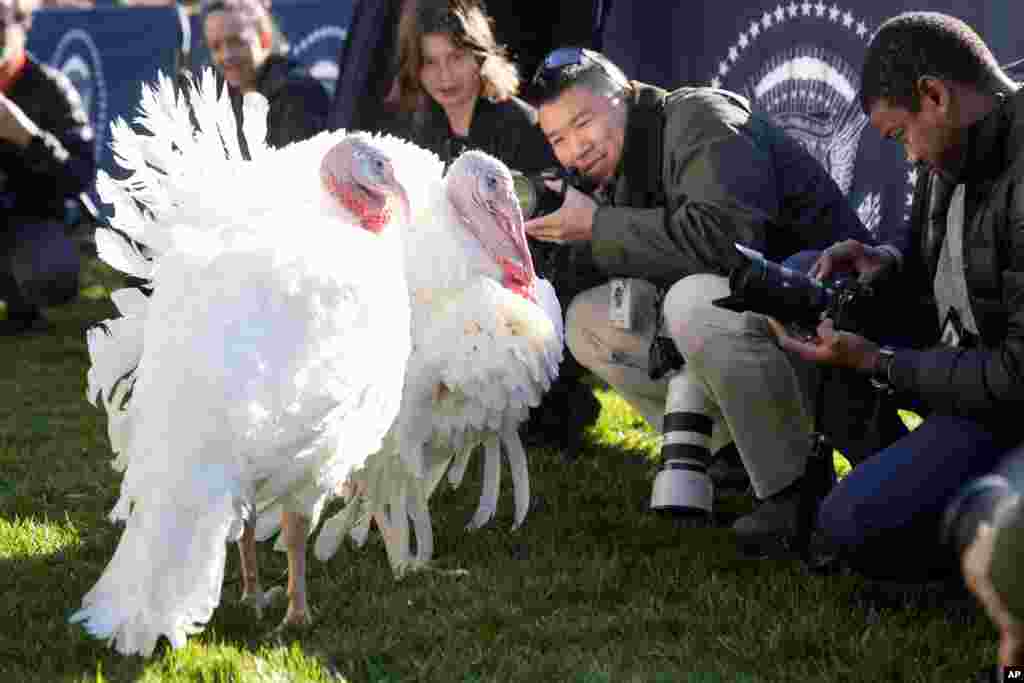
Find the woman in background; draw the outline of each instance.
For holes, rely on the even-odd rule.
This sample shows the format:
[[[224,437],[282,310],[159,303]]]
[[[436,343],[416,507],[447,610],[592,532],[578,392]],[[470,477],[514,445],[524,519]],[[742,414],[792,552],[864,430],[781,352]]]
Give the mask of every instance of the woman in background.
[[[400,112],[396,133],[438,154],[447,165],[466,149],[479,149],[503,161],[510,169],[530,174],[557,166],[557,161],[536,121],[536,110],[516,96],[520,85],[519,73],[493,35],[492,21],[478,2],[467,0],[406,0],[400,19],[398,37],[399,64],[396,91]],[[585,372],[566,348],[558,379],[539,406],[532,411],[523,436],[528,443],[544,442],[563,448],[571,459],[576,456],[584,427],[595,422],[601,408],[589,386],[580,381]],[[564,310],[574,295],[589,285],[577,282],[566,248],[528,240],[540,274],[553,282]],[[545,266],[558,258],[559,272],[550,272]]]
[[[242,95],[253,91],[261,93],[269,101],[267,143],[274,147],[309,138],[325,129],[330,103],[329,95],[320,82],[309,74],[304,67],[289,59],[284,38],[276,28],[267,7],[259,0],[213,0],[202,5],[202,23],[205,41],[214,66],[227,84],[236,119],[241,120]],[[247,156],[247,148],[240,129],[239,139]]]

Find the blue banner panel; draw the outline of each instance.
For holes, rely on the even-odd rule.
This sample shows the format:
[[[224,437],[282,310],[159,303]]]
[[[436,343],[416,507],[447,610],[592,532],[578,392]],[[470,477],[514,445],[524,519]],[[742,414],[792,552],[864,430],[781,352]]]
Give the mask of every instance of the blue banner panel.
[[[288,3],[275,3],[273,11],[279,27],[291,46],[291,56],[308,67],[313,75],[319,79],[333,97],[338,76],[338,56],[346,38],[351,21],[354,0],[296,0]],[[210,58],[206,48],[200,16],[191,16],[191,62],[195,70],[209,64]]]
[[[139,100],[142,83],[154,81],[159,69],[167,75],[174,72],[176,55],[181,43],[181,32],[177,10],[173,7],[99,7],[88,10],[48,10],[35,12],[27,45],[30,52],[38,59],[63,72],[77,88],[95,131],[96,155],[99,167],[113,174],[115,170],[109,146],[109,123],[118,117],[133,118]]]
[[[907,10],[935,10],[958,16],[978,30],[1003,64],[1023,56],[1024,44],[1006,27],[1023,25],[1024,6],[1019,3],[977,3],[964,0],[844,0],[840,2],[759,0],[722,0],[655,12],[656,0],[645,2],[614,2],[604,36],[605,53],[625,67],[628,76],[669,88],[685,85],[710,85],[738,92],[749,98],[756,109],[767,113],[802,143],[826,167],[857,210],[866,226],[882,240],[901,230],[907,216],[915,174],[899,145],[886,141],[870,126],[857,98],[865,49],[874,31],[886,18]],[[672,40],[661,40],[667,25],[671,26]],[[639,11],[646,3],[652,11]]]

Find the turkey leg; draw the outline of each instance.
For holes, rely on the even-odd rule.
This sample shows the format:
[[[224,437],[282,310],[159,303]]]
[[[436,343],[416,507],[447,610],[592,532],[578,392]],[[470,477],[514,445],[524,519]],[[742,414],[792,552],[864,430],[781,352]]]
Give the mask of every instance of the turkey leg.
[[[288,585],[287,592],[289,603],[281,628],[297,627],[302,628],[312,625],[312,611],[308,604],[306,594],[306,541],[309,529],[310,520],[299,513],[284,511],[282,515],[282,532],[288,558]]]
[[[262,589],[259,576],[259,569],[254,532],[254,527],[251,521],[247,521],[241,538],[238,542],[242,588],[241,604],[250,608],[256,613],[258,619],[262,619],[264,609],[272,605],[282,594],[281,587],[277,586],[265,592]]]

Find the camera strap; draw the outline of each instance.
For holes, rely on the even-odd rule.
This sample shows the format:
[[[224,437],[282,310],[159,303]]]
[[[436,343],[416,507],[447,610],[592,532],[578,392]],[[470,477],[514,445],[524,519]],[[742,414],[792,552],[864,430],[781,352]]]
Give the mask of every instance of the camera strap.
[[[636,96],[630,107],[625,144],[626,153],[623,162],[629,197],[629,205],[638,208],[651,208],[665,205],[666,199],[662,179],[663,141],[665,122],[664,108],[667,92],[659,88],[634,82]]]

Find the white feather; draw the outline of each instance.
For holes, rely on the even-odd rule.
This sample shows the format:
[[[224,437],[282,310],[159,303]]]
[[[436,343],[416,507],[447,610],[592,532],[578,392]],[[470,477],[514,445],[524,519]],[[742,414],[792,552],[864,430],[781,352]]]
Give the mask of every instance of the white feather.
[[[151,279],[152,295],[123,290],[112,297],[122,317],[106,322],[108,331],[89,332],[89,399],[103,398],[116,465],[124,470],[120,496],[110,515],[127,523],[114,557],[73,618],[124,653],[151,654],[158,638],[165,635],[176,648],[205,623],[219,603],[227,543],[239,538],[245,520],[257,520],[260,535],[272,535],[279,510],[297,511],[316,524],[326,499],[380,446],[399,409],[405,366],[411,347],[408,290],[404,275],[400,223],[377,235],[363,229],[320,189],[319,168],[322,156],[346,135],[343,130],[273,150],[260,150],[251,162],[238,156],[235,123],[226,94],[217,95],[212,70],[205,71],[197,88],[185,87],[200,129],[191,131],[190,110],[174,95],[172,82],[161,75],[157,87],[143,87],[139,134],[125,125],[111,126],[116,148],[129,176],[102,184],[128,234],[147,247],[147,255],[113,232],[99,231],[101,258],[125,272]],[[130,397],[122,376],[131,377]]]

